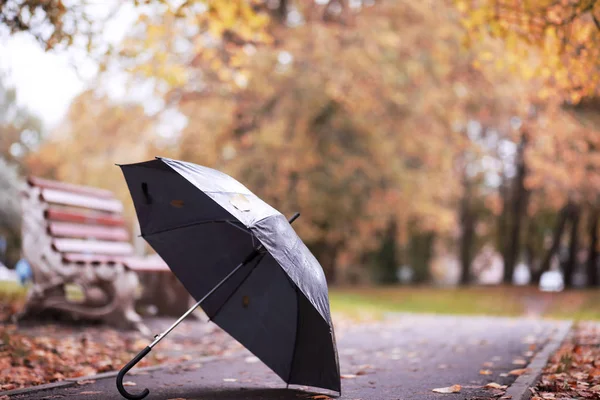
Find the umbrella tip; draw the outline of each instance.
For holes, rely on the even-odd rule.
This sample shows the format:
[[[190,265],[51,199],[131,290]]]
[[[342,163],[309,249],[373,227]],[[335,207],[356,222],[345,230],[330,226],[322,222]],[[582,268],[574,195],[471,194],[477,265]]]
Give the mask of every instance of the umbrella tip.
[[[288,222],[291,224],[300,216],[300,213],[298,212],[296,212],[289,220]]]

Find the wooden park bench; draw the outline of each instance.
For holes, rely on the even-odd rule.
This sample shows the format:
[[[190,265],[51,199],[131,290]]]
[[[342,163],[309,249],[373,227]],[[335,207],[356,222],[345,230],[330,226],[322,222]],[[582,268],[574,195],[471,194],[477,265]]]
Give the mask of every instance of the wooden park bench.
[[[150,273],[154,275],[160,273],[159,282],[177,281],[161,257],[136,257],[123,216],[123,204],[109,191],[101,189],[30,177],[22,194],[23,225],[22,230],[22,247],[24,255],[31,265],[33,274],[33,285],[29,292],[23,316],[38,311],[49,309],[66,312],[77,318],[104,320],[122,326],[133,327],[145,331],[140,315],[135,311],[136,294],[139,284],[138,274]],[[80,287],[83,299],[69,299],[67,287]],[[179,308],[185,310],[190,301],[187,292],[178,288],[178,292],[184,295]],[[150,298],[155,294],[160,297],[160,293],[149,293]]]

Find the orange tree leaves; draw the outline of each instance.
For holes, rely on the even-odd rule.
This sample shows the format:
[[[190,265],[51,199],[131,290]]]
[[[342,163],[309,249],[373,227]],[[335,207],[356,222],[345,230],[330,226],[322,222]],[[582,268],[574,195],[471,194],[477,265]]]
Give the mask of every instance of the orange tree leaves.
[[[593,0],[570,0],[560,1],[546,0],[531,2],[526,2],[515,0],[454,0],[458,9],[463,12],[463,24],[468,33],[468,40],[475,43],[489,36],[503,38],[507,52],[501,56],[488,51],[481,53],[480,62],[493,62],[504,67],[508,67],[526,79],[541,78],[546,86],[539,94],[543,98],[547,100],[555,91],[570,101],[577,103],[582,97],[597,95],[600,85],[600,2]]]

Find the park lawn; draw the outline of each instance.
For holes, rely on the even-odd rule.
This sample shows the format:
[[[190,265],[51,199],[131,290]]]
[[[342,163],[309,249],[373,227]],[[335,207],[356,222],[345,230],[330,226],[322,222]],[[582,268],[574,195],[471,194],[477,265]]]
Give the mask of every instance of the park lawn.
[[[342,288],[334,287],[330,289],[330,301],[333,312],[348,314],[358,317],[365,316],[380,316],[388,312],[405,312],[472,315],[513,316],[535,316],[560,319],[591,320],[600,320],[600,290],[575,290],[558,293],[544,293],[533,287],[519,287],[499,286],[491,287],[477,286],[465,288],[442,288],[427,286],[419,287],[390,286],[386,287],[352,287]]]
[[[445,288],[429,286],[341,287],[333,287],[329,290],[332,312],[354,317],[378,318],[389,312],[401,312],[447,314],[507,316],[534,316],[561,319],[590,320],[600,320],[600,290],[571,290],[558,293],[544,293],[533,287],[488,286],[476,286],[464,288]],[[27,289],[13,282],[0,282],[0,314],[8,312],[8,304],[17,305],[24,301]]]

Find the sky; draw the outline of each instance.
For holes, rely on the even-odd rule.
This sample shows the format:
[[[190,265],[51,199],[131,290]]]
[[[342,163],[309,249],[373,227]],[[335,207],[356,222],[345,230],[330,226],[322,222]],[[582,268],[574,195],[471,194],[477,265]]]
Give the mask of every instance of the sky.
[[[62,120],[73,98],[87,87],[97,74],[97,65],[81,51],[74,50],[45,52],[39,44],[28,33],[20,33],[9,36],[3,32],[0,36],[0,72],[8,73],[9,81],[16,87],[18,104],[26,107],[41,118],[48,130],[54,127]],[[106,25],[102,39],[110,43],[117,43],[122,39],[137,17],[132,5],[127,4],[121,7],[118,12]],[[99,16],[108,8],[100,1],[98,9],[93,11]]]

